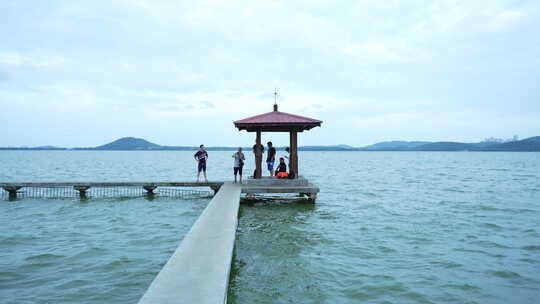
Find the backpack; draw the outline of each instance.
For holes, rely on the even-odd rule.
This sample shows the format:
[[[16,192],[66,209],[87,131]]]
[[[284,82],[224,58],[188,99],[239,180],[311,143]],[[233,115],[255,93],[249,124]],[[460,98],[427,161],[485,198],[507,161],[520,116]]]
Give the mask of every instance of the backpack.
[[[237,156],[238,156],[239,162],[240,167],[244,166],[244,162],[242,158],[243,155],[244,157],[243,153],[239,152],[236,152]]]

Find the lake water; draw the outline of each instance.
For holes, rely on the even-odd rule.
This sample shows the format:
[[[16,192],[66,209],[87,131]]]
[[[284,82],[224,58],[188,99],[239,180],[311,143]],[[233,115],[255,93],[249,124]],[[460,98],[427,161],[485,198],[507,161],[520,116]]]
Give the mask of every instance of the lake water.
[[[540,297],[540,153],[424,152],[300,152],[301,173],[320,186],[321,192],[316,204],[283,202],[247,204],[241,206],[229,297],[229,303],[536,303]],[[0,202],[0,297],[2,303],[136,303],[209,200],[158,198],[152,200],[141,197],[110,199],[24,199]],[[191,152],[10,151],[0,151],[0,181],[55,181],[86,180],[100,181],[187,180],[194,179],[195,162]],[[231,179],[232,152],[210,152],[209,180]],[[246,172],[253,171],[252,156],[248,155]]]

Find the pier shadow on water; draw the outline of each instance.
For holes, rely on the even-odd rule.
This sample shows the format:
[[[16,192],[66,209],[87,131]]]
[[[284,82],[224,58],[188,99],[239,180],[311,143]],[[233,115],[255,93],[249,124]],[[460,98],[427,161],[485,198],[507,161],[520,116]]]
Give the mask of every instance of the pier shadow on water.
[[[231,272],[228,296],[228,303],[259,303],[254,299],[265,299],[265,303],[277,303],[290,302],[300,298],[309,299],[315,299],[322,296],[319,286],[311,278],[308,258],[305,252],[321,240],[321,234],[306,229],[317,206],[304,200],[289,202],[243,203],[240,208],[235,250]],[[294,298],[289,297],[294,294]]]

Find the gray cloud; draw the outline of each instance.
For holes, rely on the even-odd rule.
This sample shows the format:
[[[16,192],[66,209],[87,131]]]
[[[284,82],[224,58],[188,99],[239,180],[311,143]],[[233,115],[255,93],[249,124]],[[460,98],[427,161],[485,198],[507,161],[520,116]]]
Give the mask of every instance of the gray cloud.
[[[200,100],[200,105],[202,109],[208,109],[215,108],[215,106],[212,102],[205,100],[201,101]]]
[[[33,112],[41,115],[10,115],[1,111],[0,119],[5,136],[0,139],[0,145],[86,145],[103,143],[112,125],[119,134],[150,134],[155,142],[174,144],[196,144],[200,139],[174,135],[204,118],[217,128],[197,131],[216,144],[242,144],[253,139],[237,135],[230,121],[250,115],[269,111],[273,102],[273,89],[278,88],[280,110],[314,116],[325,121],[324,127],[302,135],[302,144],[345,143],[361,145],[384,139],[454,140],[474,141],[490,136],[507,137],[518,134],[522,137],[540,135],[540,92],[537,87],[540,76],[540,3],[534,0],[436,1],[269,1],[246,4],[240,1],[91,1],[0,1],[0,106],[8,106],[16,112]],[[87,117],[99,117],[100,121],[86,138],[74,138],[67,128],[86,128],[92,121]],[[145,128],[127,113],[145,116]],[[347,136],[351,129],[358,136]]]

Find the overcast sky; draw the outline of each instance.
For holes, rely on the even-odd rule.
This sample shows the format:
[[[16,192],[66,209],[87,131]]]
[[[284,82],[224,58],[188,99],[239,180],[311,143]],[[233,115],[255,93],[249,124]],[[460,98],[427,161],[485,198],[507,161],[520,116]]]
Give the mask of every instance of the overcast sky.
[[[322,126],[299,136],[299,144],[346,144],[361,146],[385,140],[478,141],[491,136],[506,138],[517,134],[522,138],[540,135],[540,0],[499,0],[315,1],[171,1],[143,0],[108,1],[40,1],[0,0],[0,146],[42,145],[75,146],[95,146],[126,136],[141,137],[159,144],[174,145],[245,145],[253,142],[254,134],[235,131],[232,121],[272,110],[274,87],[278,88],[280,110],[323,120]],[[266,132],[263,138],[286,144],[285,137]]]

